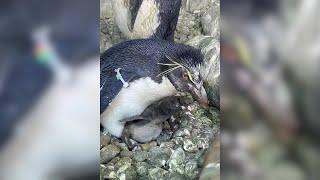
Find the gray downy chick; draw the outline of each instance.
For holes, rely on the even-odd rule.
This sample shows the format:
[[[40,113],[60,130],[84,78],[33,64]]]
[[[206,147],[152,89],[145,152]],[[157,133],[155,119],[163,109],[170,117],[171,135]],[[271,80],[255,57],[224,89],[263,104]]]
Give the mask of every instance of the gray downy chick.
[[[170,96],[162,99],[147,107],[141,115],[128,118],[121,121],[126,122],[124,130],[122,134],[122,138],[128,146],[132,146],[129,140],[129,138],[141,143],[145,143],[154,140],[159,136],[162,131],[163,126],[163,122],[167,120],[176,112],[181,109],[178,97],[174,96]]]

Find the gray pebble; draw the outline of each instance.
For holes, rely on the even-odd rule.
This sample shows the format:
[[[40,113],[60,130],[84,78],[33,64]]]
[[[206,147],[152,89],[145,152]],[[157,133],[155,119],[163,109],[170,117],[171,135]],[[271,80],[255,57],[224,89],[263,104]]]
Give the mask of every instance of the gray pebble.
[[[101,149],[100,154],[100,163],[104,164],[108,162],[118,155],[120,153],[120,149],[116,146],[111,144],[112,145],[109,145]]]

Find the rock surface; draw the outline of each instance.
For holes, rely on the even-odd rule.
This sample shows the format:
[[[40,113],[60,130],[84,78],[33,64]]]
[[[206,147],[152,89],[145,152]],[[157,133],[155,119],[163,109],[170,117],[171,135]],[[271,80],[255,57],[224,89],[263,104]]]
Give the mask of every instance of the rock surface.
[[[219,38],[220,34],[220,2],[216,1],[215,1],[211,7],[205,12],[204,13],[201,18],[201,23],[203,30],[204,34],[210,36]]]
[[[201,35],[195,37],[187,42],[186,44],[190,45],[196,48],[200,49],[204,57],[205,62],[203,68],[202,73],[205,78],[205,86],[208,96],[209,100],[211,101],[213,105],[218,106],[219,106],[220,102],[219,86],[220,78],[220,42],[219,38],[211,37],[213,36],[207,36]]]

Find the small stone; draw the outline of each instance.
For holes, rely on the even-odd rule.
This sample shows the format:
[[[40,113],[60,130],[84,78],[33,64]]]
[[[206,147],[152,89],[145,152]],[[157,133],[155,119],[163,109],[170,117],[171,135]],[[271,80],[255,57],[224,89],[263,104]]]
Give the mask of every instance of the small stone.
[[[113,145],[119,146],[119,143],[122,143],[120,142],[121,140],[115,137],[111,136],[111,140],[110,144],[115,144]]]
[[[106,167],[105,166],[100,164],[100,180],[104,179],[104,177],[106,174]]]
[[[134,176],[135,172],[134,167],[132,170],[132,160],[130,158],[126,157],[122,158],[114,165],[115,170],[116,169],[117,169],[116,173],[118,178],[121,179],[133,179],[128,177]],[[131,175],[129,176],[129,173]]]
[[[201,132],[200,127],[199,129],[198,126],[194,126],[198,128],[194,128],[193,130],[192,128],[191,136],[193,137],[197,137]]]
[[[204,109],[200,108],[198,108],[196,112],[194,114],[195,117],[198,118],[202,118],[206,116],[206,111]]]
[[[165,167],[167,162],[171,155],[171,151],[168,149],[163,149],[159,147],[155,147],[150,150],[148,161],[151,165],[158,167]]]
[[[135,153],[134,151],[134,156],[133,157],[135,161],[140,162],[145,161],[148,157],[148,152],[144,151],[136,151]]]
[[[170,174],[166,176],[169,177],[166,179],[173,180],[184,180],[189,179],[187,177],[181,174],[174,172],[170,172]]]
[[[103,180],[104,179],[109,179],[116,178],[117,175],[116,174],[114,166],[104,166],[104,170],[102,172],[100,170],[100,173],[102,173]]]
[[[121,170],[120,168],[117,172],[117,176],[119,177],[119,180],[136,180],[138,176],[136,171],[134,167],[132,166],[130,167],[129,167],[125,169]]]
[[[152,169],[149,172],[149,177],[153,180],[165,180],[166,174],[167,176],[169,172],[161,168],[157,167]]]
[[[208,126],[206,127],[211,127],[213,123],[212,120],[205,116],[204,116],[199,119],[203,125]]]
[[[179,129],[175,132],[174,137],[178,137],[189,136],[191,135],[190,130],[186,128],[182,128],[180,129]]]
[[[184,138],[180,137],[177,137],[173,139],[172,142],[173,142],[177,145],[183,145],[184,143]]]
[[[170,130],[163,130],[160,135],[157,139],[156,142],[157,140],[157,144],[160,144],[164,142],[168,142],[170,140],[172,133],[172,131]]]
[[[184,141],[183,149],[188,152],[194,153],[198,151],[198,147],[197,146],[192,140],[188,139]]]
[[[151,167],[148,163],[144,162],[137,162],[136,166],[136,170],[139,176],[147,176],[149,168]]]
[[[153,147],[157,146],[157,143],[154,141],[152,141],[152,142],[144,144],[141,144],[142,150],[147,151],[148,151]]]
[[[184,167],[185,157],[185,153],[182,148],[179,148],[175,150],[171,156],[168,162],[169,167],[170,171],[179,172],[177,173],[184,174]]]
[[[131,166],[132,162],[132,161],[133,160],[128,157],[123,157],[122,159],[121,157],[117,163],[115,163],[115,168],[118,169],[122,168],[123,169],[127,167]]]
[[[115,145],[119,147],[121,151],[128,151],[129,150],[127,145],[125,143],[115,142],[114,143]]]
[[[110,161],[109,161],[107,165],[111,165],[112,164],[113,165],[119,161],[120,159],[120,157],[118,156],[114,158]]]
[[[140,176],[136,179],[139,180],[150,180],[152,179],[148,176]]]
[[[115,171],[111,171],[105,175],[104,178],[105,179],[116,179],[117,177],[116,172]]]
[[[194,100],[190,94],[185,95],[187,96],[182,96],[180,99],[181,104],[186,105],[188,105],[194,102]]]
[[[185,166],[185,174],[191,179],[198,179],[196,178],[199,174],[198,163],[195,161],[190,161],[186,163]]]
[[[111,144],[112,145],[109,145],[101,149],[100,154],[100,162],[103,164],[107,163],[115,157],[120,153],[120,149],[116,146]]]
[[[131,157],[129,158],[133,157],[133,152],[132,151],[124,150],[120,152],[120,157]]]
[[[210,144],[209,140],[210,142],[210,139],[208,138],[197,138],[197,141],[196,139],[198,149],[208,149]]]
[[[183,149],[181,148],[179,148],[175,150],[172,154],[168,162],[169,164],[170,169],[171,167],[172,166],[179,165],[184,163],[185,161],[185,153]]]
[[[181,119],[180,123],[181,121],[180,126],[181,128],[188,127],[190,126],[191,122],[190,121],[190,117],[186,117],[188,116],[185,114],[179,118],[181,118]]]
[[[200,137],[206,139],[208,141],[210,141],[213,136],[213,128],[205,126],[202,126],[201,133]]]
[[[170,123],[169,125],[168,121],[165,121],[163,124],[163,130],[170,130]]]
[[[110,140],[110,136],[106,135],[101,135],[100,138],[100,146],[103,147],[109,144],[111,139]]]
[[[175,147],[175,143],[173,142],[164,142],[160,144],[160,148],[164,148],[173,149]]]
[[[190,110],[191,113],[194,114],[195,114],[195,113],[200,107],[198,103],[196,102],[193,103],[189,105],[191,109]]]

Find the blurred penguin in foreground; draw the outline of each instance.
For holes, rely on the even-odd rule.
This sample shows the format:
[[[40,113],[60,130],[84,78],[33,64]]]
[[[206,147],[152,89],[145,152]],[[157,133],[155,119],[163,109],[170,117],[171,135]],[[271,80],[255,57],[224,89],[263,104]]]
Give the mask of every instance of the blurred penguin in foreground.
[[[221,67],[222,71],[222,101],[221,105],[223,114],[221,142],[222,152],[222,161],[225,165],[222,169],[222,177],[227,179],[235,176],[239,179],[316,179],[320,175],[316,167],[319,166],[319,159],[317,155],[319,151],[319,108],[319,56],[319,24],[317,20],[320,16],[319,10],[320,2],[316,0],[296,1],[287,1],[247,0],[239,2],[225,0],[221,7],[222,19]]]
[[[35,180],[58,179],[86,179],[99,178],[99,107],[98,103],[99,99],[99,27],[98,20],[99,4],[88,0],[58,1],[43,1],[38,0],[23,4],[19,1],[7,1],[2,3],[0,10],[0,33],[1,41],[0,46],[1,50],[0,106],[0,180],[15,180],[30,179]]]

